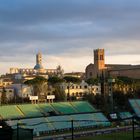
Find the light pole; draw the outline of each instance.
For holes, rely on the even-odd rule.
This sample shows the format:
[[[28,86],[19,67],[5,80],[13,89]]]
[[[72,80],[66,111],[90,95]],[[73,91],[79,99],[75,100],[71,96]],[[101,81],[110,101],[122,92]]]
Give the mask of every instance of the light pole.
[[[74,123],[73,125],[74,121],[72,119],[71,122],[71,126],[72,136],[72,140],[74,140]]]
[[[114,109],[113,104],[114,106],[113,99],[113,89],[112,84],[115,83],[115,79],[111,78],[108,79],[109,87],[109,93],[111,105],[111,113],[113,113]]]
[[[23,123],[17,122],[17,140],[20,140],[20,136],[19,133],[20,135],[19,130],[19,126],[24,125],[26,125],[26,123]]]
[[[2,102],[1,98],[2,94],[2,92],[0,92],[0,106],[2,105],[1,101]]]

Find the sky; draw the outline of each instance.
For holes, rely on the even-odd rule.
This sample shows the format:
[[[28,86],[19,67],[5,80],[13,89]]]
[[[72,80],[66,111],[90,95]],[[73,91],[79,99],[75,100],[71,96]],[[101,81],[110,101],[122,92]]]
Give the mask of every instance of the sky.
[[[61,65],[65,72],[74,72],[79,71],[84,72],[87,65],[93,62],[93,50],[99,48],[104,48],[106,57],[105,58],[106,63],[111,64],[134,64],[132,65],[140,64],[140,0],[69,0],[1,0],[0,7],[0,74],[8,72],[10,67],[29,68],[33,68],[35,64],[35,54],[42,51],[43,57],[43,64],[44,68],[55,68],[59,65]]]

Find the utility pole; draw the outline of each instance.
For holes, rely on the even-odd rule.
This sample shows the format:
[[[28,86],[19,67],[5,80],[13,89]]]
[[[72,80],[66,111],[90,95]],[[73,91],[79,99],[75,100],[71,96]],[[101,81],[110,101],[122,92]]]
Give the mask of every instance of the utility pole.
[[[109,93],[111,105],[111,113],[115,112],[114,111],[114,107],[112,106],[114,106],[113,97],[113,89],[112,85],[115,81],[115,79],[110,78],[109,80],[108,78],[109,88]]]

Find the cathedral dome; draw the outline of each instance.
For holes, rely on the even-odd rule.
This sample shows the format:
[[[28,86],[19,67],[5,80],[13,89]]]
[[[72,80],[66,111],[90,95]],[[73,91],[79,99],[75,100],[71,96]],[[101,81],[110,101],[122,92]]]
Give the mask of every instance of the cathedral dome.
[[[43,69],[43,66],[40,64],[36,64],[34,68],[36,70]]]

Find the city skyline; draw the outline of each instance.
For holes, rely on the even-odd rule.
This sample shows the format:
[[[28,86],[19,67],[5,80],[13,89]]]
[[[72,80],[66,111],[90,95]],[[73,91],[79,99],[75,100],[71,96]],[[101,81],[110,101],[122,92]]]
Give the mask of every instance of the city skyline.
[[[138,1],[127,0],[121,1],[121,0],[114,2],[110,0],[103,1],[103,0],[82,0],[73,1],[75,0],[68,1],[62,0],[50,0],[46,1],[40,0],[41,1],[35,0],[28,1],[26,0],[15,0],[11,1],[9,0],[7,1],[2,1],[0,7],[0,17],[1,15],[0,24],[0,50],[0,67],[1,65],[0,73],[8,72],[10,67],[28,67],[33,68],[35,63],[35,54],[39,52],[39,51],[43,53],[43,66],[46,68],[54,68],[58,65],[60,65],[64,68],[65,72],[78,71],[84,71],[86,66],[90,63],[93,63],[93,49],[100,48],[104,48],[106,56],[106,63],[119,64],[140,64],[139,54],[140,54],[139,40],[140,34],[140,18],[139,14],[140,10],[140,2]]]

